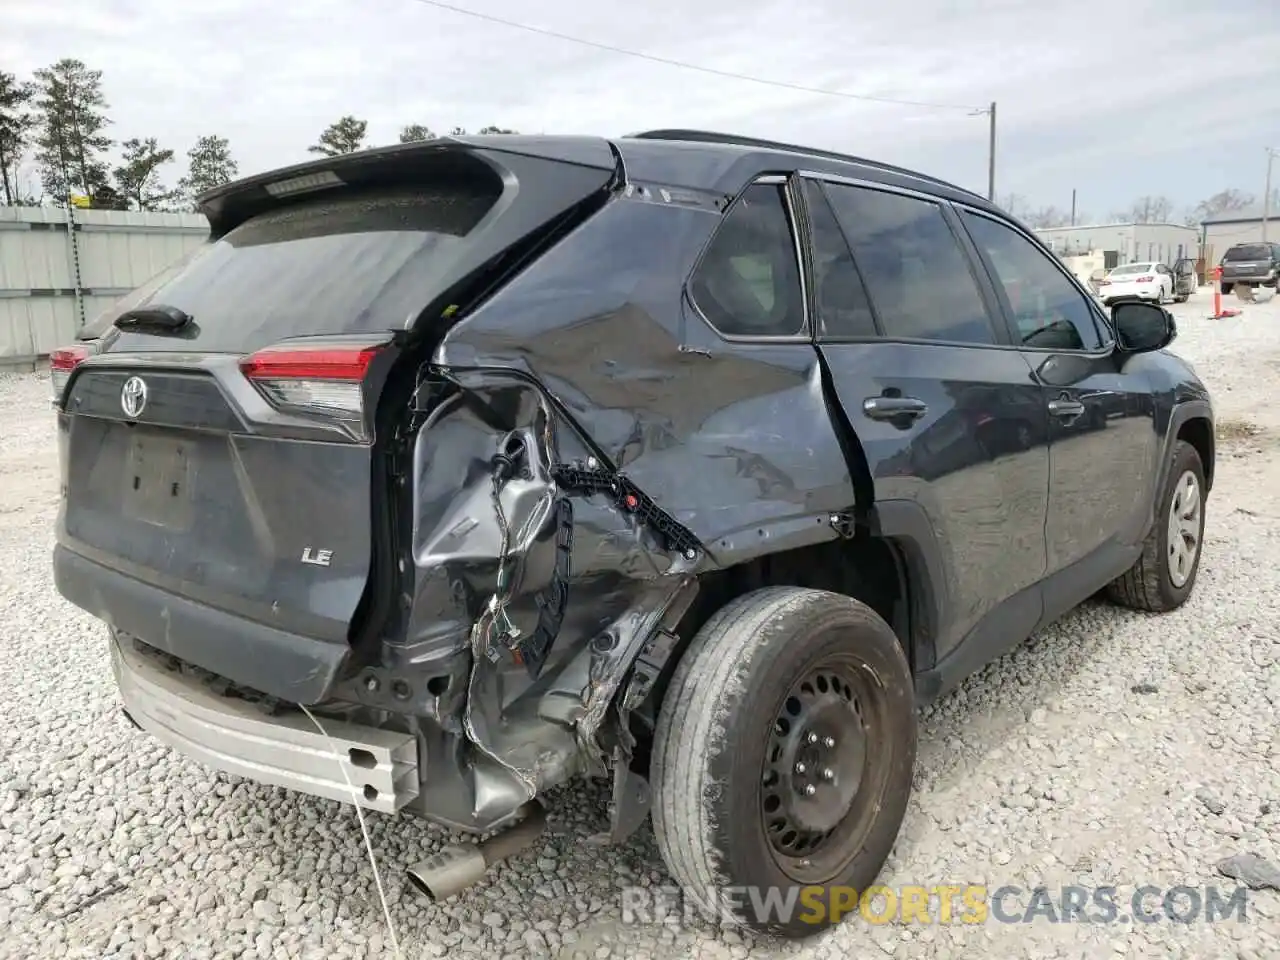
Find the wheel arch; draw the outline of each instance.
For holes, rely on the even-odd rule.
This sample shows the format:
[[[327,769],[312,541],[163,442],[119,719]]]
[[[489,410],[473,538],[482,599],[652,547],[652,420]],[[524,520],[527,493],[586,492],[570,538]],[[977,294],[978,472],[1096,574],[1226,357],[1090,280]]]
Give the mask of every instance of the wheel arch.
[[[1177,424],[1176,429],[1170,430],[1174,438],[1188,443],[1198,452],[1205,475],[1206,492],[1211,491],[1213,487],[1216,444],[1212,420],[1205,412],[1188,411]]]
[[[945,585],[937,543],[924,510],[912,501],[891,500],[873,504],[866,512],[865,523],[845,527],[845,516],[812,514],[800,528],[809,531],[802,543],[794,535],[746,560],[698,576],[697,594],[672,629],[639,653],[617,695],[617,716],[633,743],[631,773],[640,774],[646,769],[658,713],[675,671],[699,630],[720,610],[745,595],[762,588],[784,586],[824,590],[848,596],[866,604],[888,623],[899,641],[913,674],[932,668],[936,660],[936,640],[945,615]]]

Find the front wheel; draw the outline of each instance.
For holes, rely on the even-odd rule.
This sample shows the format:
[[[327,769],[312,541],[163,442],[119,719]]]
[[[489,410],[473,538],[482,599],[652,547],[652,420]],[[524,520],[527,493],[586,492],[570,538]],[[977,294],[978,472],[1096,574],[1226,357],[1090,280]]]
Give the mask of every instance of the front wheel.
[[[715,919],[795,939],[817,934],[857,909],[858,898],[877,877],[896,840],[909,799],[916,749],[916,714],[911,672],[899,641],[888,624],[864,603],[825,591],[780,587],[754,591],[725,606],[701,629],[680,662],[660,712],[653,753],[654,829],[663,858],[687,899]]]
[[[1164,612],[1181,606],[1191,594],[1198,572],[1205,521],[1205,476],[1201,459],[1195,448],[1184,441],[1176,441],[1167,479],[1159,497],[1156,521],[1145,542],[1141,556],[1131,569],[1108,586],[1107,595],[1120,605],[1149,612]]]

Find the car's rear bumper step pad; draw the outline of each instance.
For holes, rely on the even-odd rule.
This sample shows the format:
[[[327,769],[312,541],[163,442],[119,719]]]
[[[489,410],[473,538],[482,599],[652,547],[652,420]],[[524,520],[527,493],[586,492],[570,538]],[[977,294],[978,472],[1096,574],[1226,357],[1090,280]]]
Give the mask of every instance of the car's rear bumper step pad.
[[[395,813],[419,796],[417,743],[411,734],[323,719],[319,720],[329,736],[323,736],[305,715],[268,716],[247,701],[217,695],[198,680],[166,669],[163,665],[114,638],[111,642],[112,665],[125,711],[139,727],[182,754],[218,770],[244,778],[386,813]]]

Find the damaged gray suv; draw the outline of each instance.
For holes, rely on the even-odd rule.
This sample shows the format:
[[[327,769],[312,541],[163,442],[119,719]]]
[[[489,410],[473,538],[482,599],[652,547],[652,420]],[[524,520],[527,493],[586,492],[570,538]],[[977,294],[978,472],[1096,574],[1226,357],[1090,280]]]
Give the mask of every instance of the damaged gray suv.
[[[917,708],[1098,591],[1134,608],[1162,612],[1185,602],[1195,582],[1214,463],[1213,409],[1193,370],[1165,349],[1176,334],[1170,314],[1153,304],[1119,304],[1109,316],[1032,234],[981,197],[933,178],[859,158],[691,130],[617,137],[454,137],[319,160],[235,182],[201,197],[210,242],[51,358],[63,477],[54,566],[61,595],[104,621],[122,705],[131,722],[190,758],[233,775],[495,838],[407,866],[416,888],[435,898],[454,896],[538,833],[546,791],[577,777],[611,778],[607,837],[621,842],[650,818],[668,868],[697,904],[718,916],[793,937],[823,929],[832,914],[758,916],[735,890],[867,888],[898,836],[913,779]]]

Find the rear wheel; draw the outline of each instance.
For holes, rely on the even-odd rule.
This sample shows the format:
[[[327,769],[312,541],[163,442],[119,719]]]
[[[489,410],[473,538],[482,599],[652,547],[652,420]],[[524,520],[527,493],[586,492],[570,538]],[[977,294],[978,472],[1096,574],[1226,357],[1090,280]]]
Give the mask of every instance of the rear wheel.
[[[1230,294],[1234,288],[1234,284],[1225,282],[1220,284],[1220,290],[1223,295]]]
[[[1142,555],[1131,569],[1108,586],[1107,595],[1114,601],[1130,608],[1152,612],[1164,612],[1181,606],[1191,594],[1198,573],[1205,520],[1205,475],[1199,455],[1193,446],[1179,440],[1175,446],[1169,472],[1160,501],[1156,521],[1144,544]]]
[[[725,607],[703,627],[682,659],[664,700],[655,737],[652,777],[655,789],[654,828],[663,858],[687,899],[716,919],[794,938],[816,934],[856,909],[857,897],[876,879],[895,842],[909,798],[916,748],[916,718],[911,672],[899,641],[888,625],[866,605],[839,594],[794,588],[770,588],[748,594]]]

